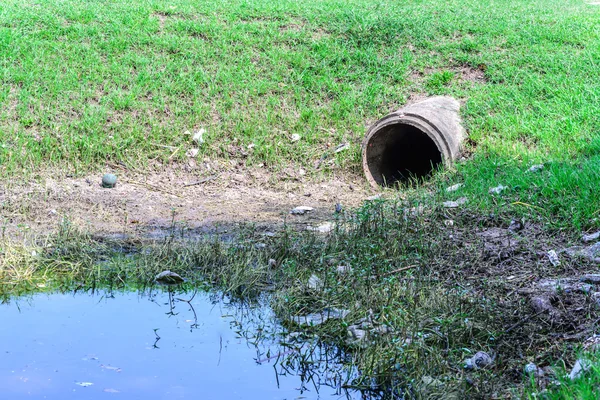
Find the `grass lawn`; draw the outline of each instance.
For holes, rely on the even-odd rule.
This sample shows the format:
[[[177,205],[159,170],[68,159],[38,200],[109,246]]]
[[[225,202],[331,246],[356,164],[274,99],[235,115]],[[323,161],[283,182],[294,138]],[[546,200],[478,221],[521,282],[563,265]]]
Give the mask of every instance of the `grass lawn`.
[[[382,2],[361,0],[281,1],[114,0],[110,1],[8,0],[0,3],[0,172],[3,176],[30,175],[43,166],[83,173],[99,169],[108,161],[150,165],[149,160],[183,160],[191,138],[183,132],[207,128],[199,157],[240,160],[247,165],[264,164],[272,173],[284,167],[303,167],[314,177],[314,164],[323,154],[344,141],[352,145],[323,169],[360,174],[360,142],[369,124],[415,97],[438,94],[454,95],[465,103],[462,112],[469,135],[467,146],[470,158],[449,180],[466,182],[464,190],[485,210],[496,203],[486,195],[490,186],[508,185],[507,202],[533,203],[567,225],[588,229],[599,212],[600,130],[600,8],[581,1],[438,1]],[[529,165],[548,163],[541,174],[526,174]],[[297,143],[290,140],[295,133],[302,137]]]

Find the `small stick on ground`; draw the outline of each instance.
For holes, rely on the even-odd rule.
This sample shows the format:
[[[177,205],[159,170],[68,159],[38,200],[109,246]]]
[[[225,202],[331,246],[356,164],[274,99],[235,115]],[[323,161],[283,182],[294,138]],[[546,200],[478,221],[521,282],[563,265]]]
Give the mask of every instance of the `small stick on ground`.
[[[213,175],[208,177],[207,177],[197,181],[189,183],[184,185],[184,187],[188,187],[202,184],[217,178],[219,176],[217,175]]]
[[[397,273],[411,269],[416,267],[419,265],[410,265],[405,267],[404,267],[388,272],[387,273],[382,276],[385,277],[386,277]]]

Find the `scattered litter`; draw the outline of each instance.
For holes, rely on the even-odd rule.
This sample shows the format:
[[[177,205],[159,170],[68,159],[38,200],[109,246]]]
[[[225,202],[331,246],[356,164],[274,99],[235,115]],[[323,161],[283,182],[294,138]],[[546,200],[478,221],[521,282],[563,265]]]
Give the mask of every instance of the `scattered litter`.
[[[191,148],[193,149],[189,149],[186,153],[186,156],[190,158],[194,158],[198,155],[199,151],[199,149],[197,148]]]
[[[538,172],[544,169],[544,165],[542,164],[537,164],[532,166],[528,169],[528,173],[529,172],[533,173]]]
[[[308,288],[312,290],[319,291],[323,289],[324,285],[323,281],[317,276],[314,273],[309,279],[307,285]]]
[[[292,134],[291,139],[292,142],[296,142],[300,140],[301,138],[302,137],[298,134]]]
[[[91,382],[75,382],[75,384],[83,387],[88,387],[93,385],[93,383]]]
[[[453,185],[447,188],[446,187],[446,192],[452,192],[456,191],[462,187],[463,185],[462,183],[458,183],[458,184]]]
[[[314,208],[307,206],[298,206],[290,211],[290,214],[297,215],[302,215],[306,213],[314,210]]]
[[[347,143],[343,143],[339,145],[334,149],[334,153],[339,153],[349,148],[349,144]]]
[[[454,201],[447,201],[442,203],[442,205],[446,208],[456,208],[467,203],[468,199],[466,197],[462,197]]]
[[[346,317],[351,311],[341,309],[333,308],[323,310],[321,313],[314,313],[302,316],[292,316],[292,321],[299,325],[303,325],[314,326],[322,324],[327,321],[331,319],[342,319]]]
[[[336,272],[341,275],[347,274],[352,272],[353,270],[351,266],[344,265],[340,265],[336,267]]]
[[[203,136],[206,132],[207,131],[203,128],[202,128],[193,134],[192,140],[199,146],[202,145],[204,143],[204,139]]]
[[[176,273],[167,270],[160,273],[155,277],[155,281],[159,283],[164,284],[170,285],[177,284],[184,282],[184,280],[181,276]]]
[[[558,255],[555,250],[551,250],[547,252],[547,255],[549,259],[551,264],[556,267],[560,266],[561,264]]]
[[[582,241],[588,243],[586,242],[591,242],[596,240],[600,238],[600,231],[598,231],[596,232],[591,234],[587,234],[582,237]]]
[[[496,187],[492,188],[489,189],[489,193],[492,194],[500,194],[505,190],[509,188],[500,184]]]
[[[321,233],[327,233],[331,232],[334,228],[334,224],[331,222],[326,222],[316,227],[310,226],[307,227],[307,230],[313,231]]]
[[[483,369],[488,367],[493,364],[494,358],[487,353],[482,351],[479,351],[472,357],[466,360],[465,361],[465,369]]]
[[[108,173],[103,175],[102,180],[102,187],[107,188],[113,188],[116,186],[117,180],[117,176],[113,174]]]
[[[372,201],[380,199],[382,196],[381,194],[377,194],[366,198],[366,201]]]

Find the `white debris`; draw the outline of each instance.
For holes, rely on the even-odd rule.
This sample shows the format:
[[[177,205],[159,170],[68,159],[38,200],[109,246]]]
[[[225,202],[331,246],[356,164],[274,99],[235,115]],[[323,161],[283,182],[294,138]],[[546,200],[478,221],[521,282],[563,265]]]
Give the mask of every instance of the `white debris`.
[[[581,358],[583,359],[578,359],[572,369],[569,375],[569,379],[574,380],[580,377],[583,373],[587,371],[592,367],[592,363],[590,360]]]
[[[341,275],[347,274],[352,272],[353,270],[351,266],[344,265],[340,265],[336,267],[336,272]]]
[[[313,231],[321,233],[327,233],[331,232],[334,228],[335,225],[331,222],[326,222],[316,227],[309,226],[308,225],[307,230]]]
[[[296,142],[300,140],[301,138],[302,137],[298,134],[292,134],[291,139],[292,142]]]
[[[489,189],[489,193],[492,194],[500,194],[505,190],[509,188],[500,184],[496,187],[492,188]]]
[[[589,242],[594,241],[600,238],[600,231],[594,233],[585,235],[582,238],[583,242]]]
[[[198,154],[199,153],[199,149],[197,148],[191,148],[193,149],[189,149],[186,153],[186,156],[191,158],[195,158]]]
[[[538,172],[544,169],[544,165],[542,164],[537,164],[532,166],[528,169],[528,173],[529,172],[533,173]]]
[[[381,194],[377,194],[366,198],[366,201],[373,201],[381,198],[382,196]]]
[[[93,385],[93,383],[91,382],[75,382],[75,384],[83,387],[88,387]]]
[[[323,281],[317,276],[314,273],[309,279],[307,285],[308,288],[312,290],[319,291],[323,289],[324,285]]]
[[[335,148],[334,152],[337,153],[341,152],[349,148],[349,144],[347,143],[342,143]]]
[[[297,215],[302,215],[306,213],[314,210],[314,208],[307,206],[298,206],[290,211],[290,214]]]
[[[493,362],[493,358],[487,353],[482,351],[479,351],[472,357],[466,360],[465,361],[465,369],[482,369],[491,366]]]
[[[448,220],[444,220],[444,225],[448,227],[450,227],[454,226],[454,221],[450,219],[446,219]]]
[[[458,184],[453,185],[447,188],[446,187],[446,192],[452,192],[456,191],[462,187],[463,185],[462,183],[458,183]]]
[[[302,316],[292,316],[292,321],[299,325],[305,325],[312,326],[319,325],[325,322],[330,319],[342,319],[346,317],[351,311],[335,308],[326,309],[319,313],[315,313]]]
[[[559,259],[558,255],[555,250],[551,250],[547,252],[547,255],[549,259],[551,264],[556,267],[559,266],[560,266],[561,263]]]
[[[247,146],[247,149],[250,149],[248,150],[252,149],[256,146],[255,143],[251,143]]]
[[[443,206],[447,208],[456,208],[467,203],[468,201],[469,200],[465,197],[461,197],[455,201],[447,201],[442,203]]]
[[[536,373],[538,369],[537,365],[533,363],[528,363],[524,368],[524,370],[525,374],[529,375],[530,374]]]
[[[194,134],[192,138],[193,141],[199,145],[203,144],[204,143],[204,139],[203,136],[206,132],[206,131],[203,127],[196,132]]]
[[[169,285],[174,284],[176,284],[184,282],[184,280],[181,276],[174,272],[167,270],[156,275],[155,280],[156,282]]]

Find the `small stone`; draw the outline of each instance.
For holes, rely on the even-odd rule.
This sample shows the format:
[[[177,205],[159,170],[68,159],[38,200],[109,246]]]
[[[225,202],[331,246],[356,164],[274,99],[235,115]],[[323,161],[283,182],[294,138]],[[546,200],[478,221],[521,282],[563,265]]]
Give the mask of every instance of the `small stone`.
[[[468,201],[469,200],[465,197],[461,197],[455,201],[447,201],[442,203],[442,205],[446,208],[456,208],[467,203]]]
[[[103,175],[102,180],[102,187],[107,188],[113,188],[116,186],[117,180],[117,176],[113,174],[108,173]]]
[[[556,267],[561,265],[558,255],[555,250],[551,250],[547,252],[547,255],[549,259],[551,264]]]
[[[176,273],[167,270],[160,273],[155,277],[155,281],[162,284],[171,285],[178,284],[184,282],[184,280],[181,276]]]
[[[292,134],[291,139],[292,142],[296,142],[300,140],[301,138],[302,137],[298,134]]]
[[[501,194],[504,190],[508,189],[508,187],[501,185],[496,186],[498,187],[491,188],[489,189],[489,193],[492,194]]]
[[[458,183],[458,184],[453,185],[447,188],[446,187],[446,192],[452,192],[456,191],[462,187],[463,185],[462,183]]]
[[[307,206],[300,206],[295,208],[290,211],[290,214],[297,215],[302,215],[306,214],[306,213],[314,210],[314,208]]]

